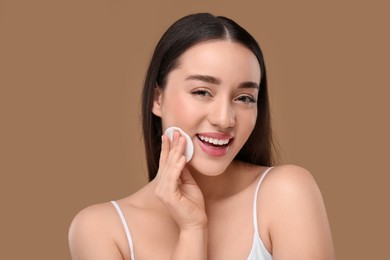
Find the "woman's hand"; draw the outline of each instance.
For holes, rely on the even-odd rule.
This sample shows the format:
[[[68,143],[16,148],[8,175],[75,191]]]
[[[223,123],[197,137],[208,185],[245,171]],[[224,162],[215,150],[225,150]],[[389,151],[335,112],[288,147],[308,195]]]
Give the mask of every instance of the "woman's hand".
[[[172,143],[167,136],[163,135],[162,138],[162,146],[159,164],[159,169],[156,178],[156,184],[155,193],[166,206],[178,225],[181,231],[196,229],[207,229],[207,217],[205,211],[204,199],[201,191],[189,171],[185,166],[186,162],[184,152],[186,145],[186,140],[178,131],[174,131]]]

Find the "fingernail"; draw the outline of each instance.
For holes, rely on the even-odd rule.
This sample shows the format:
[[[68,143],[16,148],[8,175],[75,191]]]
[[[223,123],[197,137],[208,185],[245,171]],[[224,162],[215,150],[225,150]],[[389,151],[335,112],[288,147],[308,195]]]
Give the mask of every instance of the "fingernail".
[[[174,139],[173,137],[174,141],[177,141],[179,138],[179,132],[175,130],[173,135]]]

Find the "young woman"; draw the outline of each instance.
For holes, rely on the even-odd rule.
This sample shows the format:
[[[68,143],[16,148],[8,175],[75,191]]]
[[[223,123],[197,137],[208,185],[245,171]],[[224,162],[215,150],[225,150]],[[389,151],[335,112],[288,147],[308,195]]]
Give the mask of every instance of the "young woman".
[[[140,190],[126,198],[89,207],[81,211],[72,222],[69,235],[71,252],[74,260],[141,259],[250,259],[307,260],[334,259],[332,240],[324,204],[318,187],[309,172],[297,166],[289,165],[271,167],[273,150],[270,122],[266,72],[261,50],[252,36],[232,20],[207,14],[195,14],[184,17],[173,24],[162,37],[156,48],[147,73],[143,93],[143,129],[150,182]],[[179,131],[175,131],[172,140],[162,133],[170,126],[179,127],[187,133],[193,143],[194,151],[192,159],[187,162],[184,155],[187,140]]]

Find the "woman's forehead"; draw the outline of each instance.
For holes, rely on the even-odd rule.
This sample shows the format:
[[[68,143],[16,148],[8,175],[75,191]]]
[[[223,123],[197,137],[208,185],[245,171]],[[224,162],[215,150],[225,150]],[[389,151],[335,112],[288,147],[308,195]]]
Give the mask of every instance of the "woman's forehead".
[[[211,41],[207,41],[196,44],[183,53],[178,60],[178,66],[174,69],[177,73],[186,74],[182,76],[187,77],[191,75],[202,75],[211,76],[222,80],[233,79],[239,80],[259,82],[260,78],[260,66],[256,57],[248,48],[241,44],[228,40],[215,40]]]

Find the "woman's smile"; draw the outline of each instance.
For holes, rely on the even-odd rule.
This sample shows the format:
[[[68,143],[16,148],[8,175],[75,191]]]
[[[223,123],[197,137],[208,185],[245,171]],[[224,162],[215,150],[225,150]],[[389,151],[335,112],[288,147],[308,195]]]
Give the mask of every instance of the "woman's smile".
[[[227,134],[215,133],[202,133],[196,135],[197,137],[197,142],[201,148],[201,150],[205,153],[210,156],[224,156],[228,151],[234,139],[231,135]]]

